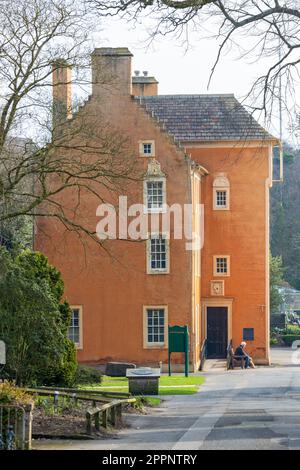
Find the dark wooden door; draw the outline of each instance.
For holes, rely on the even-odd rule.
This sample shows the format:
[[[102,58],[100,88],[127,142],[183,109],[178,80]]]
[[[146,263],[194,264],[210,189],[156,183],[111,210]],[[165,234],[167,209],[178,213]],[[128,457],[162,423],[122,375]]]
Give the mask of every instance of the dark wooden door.
[[[227,307],[207,307],[207,358],[225,358],[227,354],[228,326],[227,328],[228,321],[227,316],[228,314]]]

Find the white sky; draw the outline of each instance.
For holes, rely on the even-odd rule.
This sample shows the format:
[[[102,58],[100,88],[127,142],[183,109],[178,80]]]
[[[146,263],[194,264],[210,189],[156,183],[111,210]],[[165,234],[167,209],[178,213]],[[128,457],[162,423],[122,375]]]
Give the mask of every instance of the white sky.
[[[188,50],[171,36],[157,38],[154,43],[147,47],[146,40],[148,36],[144,24],[140,24],[136,27],[132,24],[120,19],[107,19],[102,27],[102,32],[93,37],[94,47],[128,47],[133,54],[133,70],[148,71],[150,76],[154,75],[159,82],[159,94],[186,94],[209,93],[234,93],[237,98],[242,100],[249,90],[255,79],[266,71],[267,64],[265,59],[259,62],[255,61],[251,64],[249,59],[240,59],[237,52],[231,51],[221,58],[209,88],[207,88],[210,72],[217,55],[219,41],[213,38],[203,38],[203,34],[192,34]],[[275,135],[279,135],[279,125],[278,112],[274,108],[271,120],[272,124],[269,126],[260,120],[261,124],[266,126]],[[284,137],[290,138],[287,121],[284,126]]]

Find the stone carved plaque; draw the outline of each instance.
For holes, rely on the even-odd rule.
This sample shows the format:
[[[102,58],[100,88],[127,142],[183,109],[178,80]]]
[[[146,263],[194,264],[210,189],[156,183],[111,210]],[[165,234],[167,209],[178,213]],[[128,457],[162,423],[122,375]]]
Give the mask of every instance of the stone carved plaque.
[[[223,296],[225,295],[224,288],[224,280],[215,280],[211,281],[211,295],[214,296]]]
[[[161,169],[161,166],[159,162],[154,158],[149,161],[147,170],[146,175],[146,177],[164,177],[165,175]]]

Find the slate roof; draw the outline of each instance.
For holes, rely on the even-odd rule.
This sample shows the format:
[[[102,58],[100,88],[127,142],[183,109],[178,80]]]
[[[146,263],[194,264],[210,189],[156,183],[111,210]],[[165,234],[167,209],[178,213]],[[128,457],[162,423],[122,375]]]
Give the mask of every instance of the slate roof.
[[[162,95],[142,97],[135,97],[139,101],[153,117],[157,119],[175,139],[181,142],[200,142],[254,140],[273,140],[276,138],[270,134],[261,126],[253,118],[232,94],[208,95]]]

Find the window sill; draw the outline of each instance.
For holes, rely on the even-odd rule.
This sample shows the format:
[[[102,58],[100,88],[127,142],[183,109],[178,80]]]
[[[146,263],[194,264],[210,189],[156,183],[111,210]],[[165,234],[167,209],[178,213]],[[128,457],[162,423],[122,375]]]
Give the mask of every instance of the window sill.
[[[160,275],[160,274],[162,275],[169,274],[169,270],[164,271],[156,270],[149,270],[148,272],[147,270],[147,274],[154,275]]]
[[[146,209],[142,212],[145,214],[154,214],[167,213],[167,209]]]

